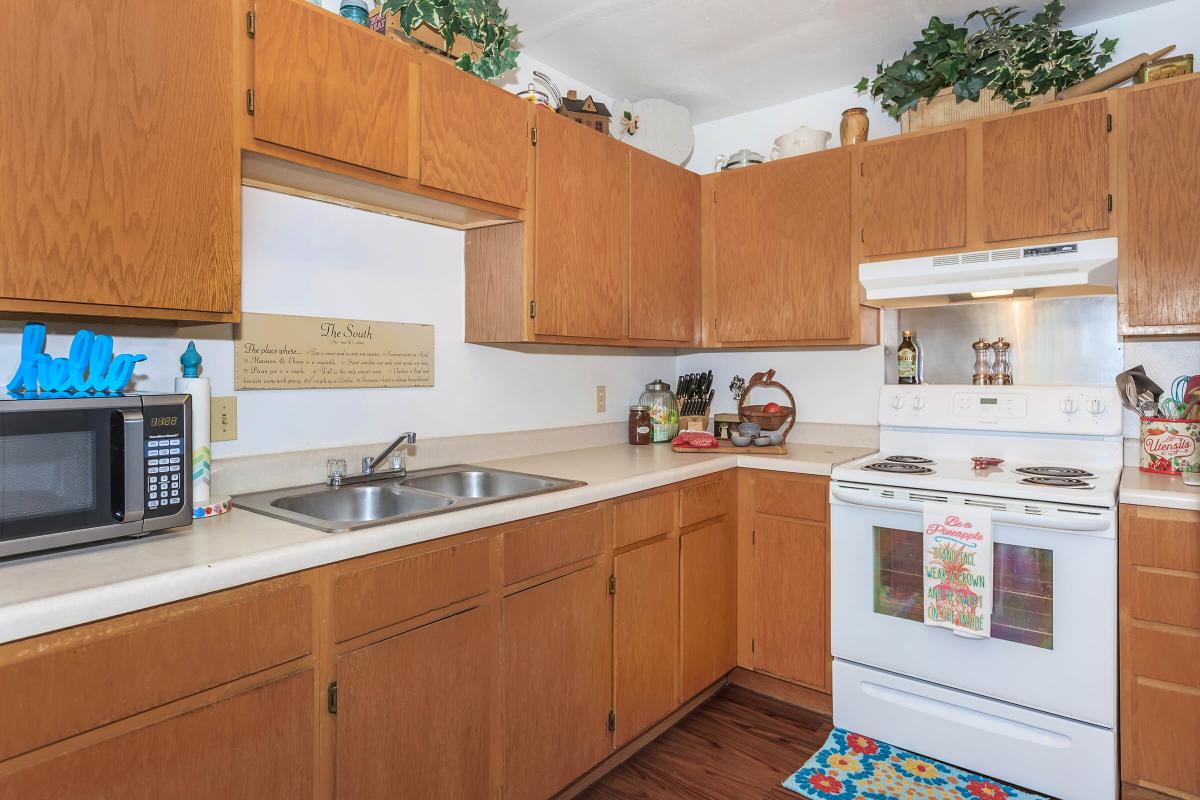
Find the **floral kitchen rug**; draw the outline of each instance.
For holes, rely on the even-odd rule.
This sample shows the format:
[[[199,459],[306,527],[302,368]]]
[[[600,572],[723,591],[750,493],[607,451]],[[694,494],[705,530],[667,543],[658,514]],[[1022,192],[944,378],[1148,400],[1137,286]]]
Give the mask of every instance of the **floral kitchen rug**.
[[[783,786],[810,800],[1049,800],[1045,796],[1028,792],[840,728],[834,728],[822,748],[808,760],[800,770],[783,782]]]

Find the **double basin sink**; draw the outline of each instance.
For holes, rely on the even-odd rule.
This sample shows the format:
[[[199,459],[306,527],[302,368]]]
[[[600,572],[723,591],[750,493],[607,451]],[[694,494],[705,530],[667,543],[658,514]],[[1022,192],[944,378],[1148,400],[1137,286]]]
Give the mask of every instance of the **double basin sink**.
[[[337,487],[320,484],[267,491],[235,496],[232,501],[236,507],[329,532],[349,531],[502,501],[552,492],[584,485],[580,482],[515,472],[463,465],[411,472],[403,476],[380,475],[376,478]]]

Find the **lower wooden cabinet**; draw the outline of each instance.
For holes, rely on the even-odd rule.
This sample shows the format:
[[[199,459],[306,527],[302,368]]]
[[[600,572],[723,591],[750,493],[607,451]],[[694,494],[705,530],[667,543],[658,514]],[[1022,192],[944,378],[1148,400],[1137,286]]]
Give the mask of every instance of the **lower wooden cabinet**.
[[[680,622],[681,700],[689,699],[729,672],[736,664],[737,543],[732,516],[716,521],[682,534],[680,538],[680,590],[679,594]]]
[[[608,716],[611,708],[611,639],[607,629],[611,623],[607,573],[596,564],[506,597],[502,602],[501,641],[502,664],[504,796],[507,800],[545,800],[604,758],[609,750]]]
[[[1185,798],[1200,796],[1200,767],[1195,748],[1200,739],[1200,512],[1121,505],[1119,525],[1120,713],[1122,780],[1128,785]]]
[[[4,800],[61,800],[65,798],[119,798],[123,800],[211,800],[215,798],[275,798],[285,800],[313,797],[314,730],[314,673],[308,669],[175,716],[69,750],[16,772],[0,775],[0,797]]]
[[[492,650],[488,635],[491,623],[484,609],[475,608],[341,656],[336,666],[339,710],[336,719],[336,785],[338,798],[396,798],[462,800],[487,797],[489,782],[489,751],[491,712],[490,677],[493,673]]]
[[[613,636],[614,658],[614,747],[621,747],[677,707],[676,674],[678,660],[677,631],[679,608],[678,575],[678,544],[672,536],[618,555],[614,559]]]

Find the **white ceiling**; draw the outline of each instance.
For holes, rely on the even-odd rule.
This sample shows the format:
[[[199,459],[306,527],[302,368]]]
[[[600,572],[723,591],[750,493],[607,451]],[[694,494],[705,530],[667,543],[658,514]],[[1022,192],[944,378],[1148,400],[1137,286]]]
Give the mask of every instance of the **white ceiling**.
[[[616,98],[663,97],[690,108],[694,124],[853,84],[881,60],[898,58],[933,15],[956,20],[987,3],[980,0],[603,0],[505,0],[512,21],[524,29],[518,43],[538,59]],[[1067,0],[1066,25],[1083,24],[1159,3],[1164,0]],[[1025,8],[1040,7],[1040,0],[1025,0]]]

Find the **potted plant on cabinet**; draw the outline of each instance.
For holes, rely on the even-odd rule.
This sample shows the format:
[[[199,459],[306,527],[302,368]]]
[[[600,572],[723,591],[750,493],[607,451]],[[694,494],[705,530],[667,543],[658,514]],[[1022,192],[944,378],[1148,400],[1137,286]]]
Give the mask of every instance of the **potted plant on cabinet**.
[[[420,43],[433,46],[451,57],[457,67],[486,80],[494,79],[516,66],[518,51],[512,47],[521,28],[508,23],[508,12],[495,0],[383,0],[382,11],[385,16],[395,15],[403,32]],[[440,45],[432,43],[425,30],[440,37]]]
[[[1118,40],[1105,38],[1097,47],[1095,32],[1081,36],[1059,26],[1064,8],[1062,0],[1050,0],[1027,23],[1017,21],[1023,11],[1018,7],[988,7],[971,13],[960,27],[933,16],[912,49],[891,64],[879,64],[874,79],[862,78],[856,88],[871,94],[893,118],[900,120],[905,131],[969,119],[1049,101],[1055,93],[1091,77],[1110,62]],[[972,32],[967,26],[977,21],[983,26]]]

